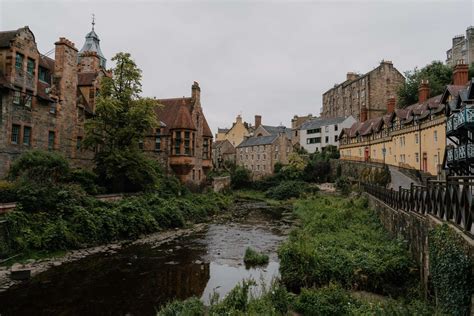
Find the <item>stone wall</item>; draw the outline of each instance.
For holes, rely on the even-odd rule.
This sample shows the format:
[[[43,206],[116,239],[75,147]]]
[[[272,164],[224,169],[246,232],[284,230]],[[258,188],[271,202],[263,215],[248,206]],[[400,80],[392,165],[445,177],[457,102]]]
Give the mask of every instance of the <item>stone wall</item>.
[[[213,179],[213,188],[214,192],[220,192],[224,190],[229,189],[231,184],[231,180],[230,176],[226,176],[224,177],[217,177]]]
[[[330,167],[331,179],[336,179],[338,166],[341,165],[341,175],[346,177],[350,179],[356,180],[360,178],[362,171],[367,168],[376,169],[382,169],[383,165],[381,164],[365,162],[360,162],[344,160],[336,159],[330,159]]]
[[[429,231],[439,225],[444,223],[431,215],[422,215],[411,212],[410,213],[400,210],[395,210],[378,199],[368,194],[364,194],[368,197],[370,208],[376,211],[377,214],[386,230],[394,237],[406,241],[410,253],[412,257],[420,267],[420,279],[422,280],[423,288],[426,294],[428,293],[430,276],[429,259],[429,238],[428,240]],[[462,233],[458,228],[451,224],[449,224],[463,239],[466,247],[469,251],[469,255],[474,263],[474,240]]]

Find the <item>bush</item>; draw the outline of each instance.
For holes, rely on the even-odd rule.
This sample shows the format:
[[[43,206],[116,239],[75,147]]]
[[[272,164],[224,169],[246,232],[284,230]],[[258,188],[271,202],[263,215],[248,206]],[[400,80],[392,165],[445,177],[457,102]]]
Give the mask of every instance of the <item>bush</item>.
[[[340,194],[346,195],[350,193],[351,189],[351,184],[349,180],[345,177],[340,177],[336,179],[335,185],[336,189],[340,191],[342,193]]]
[[[246,167],[238,166],[231,173],[231,184],[232,188],[237,189],[249,187],[251,183],[251,175],[250,171],[245,168]]]
[[[58,153],[38,150],[29,150],[24,153],[14,161],[9,171],[8,178],[11,180],[15,181],[21,178],[25,180],[32,181],[39,183],[56,183],[64,181],[69,176],[70,170],[68,160]]]
[[[329,286],[318,289],[303,289],[297,298],[294,306],[294,310],[305,315],[346,315],[350,314],[351,304],[355,304],[355,300],[349,295],[349,293],[339,286],[331,283]]]
[[[193,297],[182,301],[174,301],[169,303],[158,312],[157,316],[205,316],[205,307],[203,303],[197,297]]]
[[[248,267],[261,265],[265,265],[268,264],[269,260],[269,256],[264,254],[259,253],[253,249],[249,247],[245,250],[244,262],[247,268]]]
[[[308,184],[302,181],[284,181],[277,185],[278,186],[273,187],[266,191],[265,195],[269,198],[280,200],[284,200],[301,196],[303,193],[307,192],[311,189]]]
[[[91,195],[96,195],[105,192],[105,189],[97,185],[98,178],[96,174],[88,170],[80,169],[76,169],[71,171],[69,179],[68,178],[69,182],[75,183],[81,186],[84,190],[86,192]]]
[[[310,160],[306,166],[303,173],[304,175],[304,180],[309,182],[322,183],[327,182],[329,178],[330,174],[330,164],[324,155],[316,153],[312,156]]]
[[[16,202],[17,197],[16,192],[14,185],[14,183],[8,181],[2,180],[0,180],[0,203]]]

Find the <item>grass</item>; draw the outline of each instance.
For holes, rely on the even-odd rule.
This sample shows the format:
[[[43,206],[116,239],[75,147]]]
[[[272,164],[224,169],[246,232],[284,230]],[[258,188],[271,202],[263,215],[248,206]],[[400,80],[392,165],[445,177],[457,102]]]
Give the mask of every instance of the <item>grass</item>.
[[[244,190],[240,190],[234,191],[234,197],[237,198],[249,200],[262,201],[267,203],[268,205],[273,206],[278,206],[282,204],[284,202],[269,198],[267,197],[263,191],[251,190],[246,189]]]
[[[262,254],[249,247],[245,250],[244,261],[245,265],[249,267],[254,266],[266,265],[269,261],[269,256],[265,254]]]

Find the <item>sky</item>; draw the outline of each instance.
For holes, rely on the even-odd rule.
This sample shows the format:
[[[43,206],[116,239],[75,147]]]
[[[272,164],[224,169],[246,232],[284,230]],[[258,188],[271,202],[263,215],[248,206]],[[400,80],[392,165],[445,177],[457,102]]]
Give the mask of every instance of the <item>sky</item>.
[[[322,103],[322,94],[335,84],[344,81],[347,71],[365,73],[378,66],[381,60],[390,60],[401,73],[416,67],[422,67],[434,60],[445,60],[453,36],[465,33],[467,27],[474,24],[474,1],[408,1],[404,0],[384,1],[225,1],[99,1],[12,1],[0,0],[0,30],[11,30],[28,25],[32,29],[41,54],[50,51],[59,37],[67,37],[80,49],[84,43],[85,35],[90,31],[92,13],[96,18],[95,29],[101,40],[101,48],[108,61],[107,67],[113,66],[109,59],[118,52],[129,52],[143,72],[143,96],[162,98],[190,96],[192,81],[198,81],[201,87],[201,101],[205,115],[213,132],[219,127],[230,127],[239,113],[246,122],[253,123],[255,114],[262,115],[262,123],[266,125],[289,125],[293,115],[319,115]]]

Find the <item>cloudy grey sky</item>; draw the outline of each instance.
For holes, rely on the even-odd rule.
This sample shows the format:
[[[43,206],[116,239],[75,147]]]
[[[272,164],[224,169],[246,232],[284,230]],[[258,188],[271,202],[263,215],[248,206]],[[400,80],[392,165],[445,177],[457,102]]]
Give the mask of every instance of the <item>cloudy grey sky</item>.
[[[428,63],[433,60],[445,60],[445,53],[454,35],[465,33],[466,27],[473,24],[473,1],[263,1],[48,1],[0,1],[0,30],[14,29],[27,25],[34,32],[40,51],[44,53],[52,49],[56,40],[63,35],[81,47],[86,33],[90,31],[91,13],[97,15],[96,31],[100,37],[102,50],[108,59],[120,51],[130,52],[143,72],[143,95],[161,98],[188,96],[193,79],[200,83],[204,110],[212,130],[230,125],[240,112],[246,121],[253,122],[254,114],[262,114],[264,124],[289,124],[293,115],[319,114],[323,93],[335,83],[343,81],[347,71],[366,72],[377,66],[381,59],[390,60],[402,72]]]

